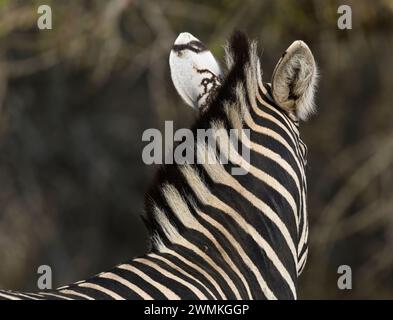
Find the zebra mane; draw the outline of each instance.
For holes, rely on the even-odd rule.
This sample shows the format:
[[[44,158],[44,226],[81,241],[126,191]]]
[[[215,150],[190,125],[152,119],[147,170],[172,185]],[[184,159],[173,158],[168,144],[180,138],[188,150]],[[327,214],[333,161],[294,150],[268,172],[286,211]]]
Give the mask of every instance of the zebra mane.
[[[227,71],[224,75],[222,84],[211,100],[205,112],[200,113],[191,130],[196,138],[197,129],[209,129],[216,123],[223,123],[229,128],[233,128],[235,123],[242,123],[243,113],[249,111],[243,110],[249,106],[247,102],[249,98],[246,92],[250,93],[250,90],[258,90],[258,81],[259,59],[257,55],[256,44],[250,41],[244,33],[235,31],[230,38],[225,49],[226,57]],[[152,238],[153,249],[160,245],[169,234],[182,233],[185,225],[181,222],[186,218],[195,219],[191,211],[196,206],[191,195],[196,192],[185,180],[181,170],[191,165],[164,164],[159,169],[150,187],[145,195],[145,214],[142,218]],[[189,208],[182,210],[177,205],[177,210],[173,210],[168,203],[168,194],[175,198],[175,192],[187,203]],[[198,165],[192,166],[198,173],[198,181],[208,184],[209,177],[202,173]],[[172,186],[176,186],[175,190]]]

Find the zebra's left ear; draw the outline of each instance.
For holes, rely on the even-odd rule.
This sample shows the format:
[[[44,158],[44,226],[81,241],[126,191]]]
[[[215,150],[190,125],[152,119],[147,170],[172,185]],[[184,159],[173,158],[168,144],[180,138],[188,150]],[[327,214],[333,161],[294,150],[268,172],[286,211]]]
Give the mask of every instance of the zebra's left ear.
[[[202,42],[189,33],[182,33],[177,37],[170,53],[169,61],[172,81],[177,91],[186,103],[192,107],[201,111],[205,110],[210,101],[221,84],[222,80],[222,72],[219,65],[213,55],[205,46]]]
[[[273,73],[272,82],[272,94],[275,101],[282,108],[297,118],[302,120],[306,120],[310,114],[314,113],[314,94],[318,77],[317,72],[317,67],[312,53],[307,45],[302,41],[295,41],[285,52],[277,64]]]

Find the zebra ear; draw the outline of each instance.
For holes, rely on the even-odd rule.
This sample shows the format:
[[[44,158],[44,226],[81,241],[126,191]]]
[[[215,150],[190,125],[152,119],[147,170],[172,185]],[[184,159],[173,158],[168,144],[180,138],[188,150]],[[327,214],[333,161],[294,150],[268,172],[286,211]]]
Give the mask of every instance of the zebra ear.
[[[221,84],[222,78],[222,72],[216,60],[210,51],[206,48],[202,42],[189,33],[181,33],[177,38],[170,53],[169,62],[172,80],[176,89],[179,94],[187,104],[196,109],[202,110],[208,105],[213,94]]]
[[[309,115],[313,113],[315,109],[314,104],[314,94],[318,76],[317,73],[317,67],[312,53],[307,45],[302,41],[295,41],[285,52],[277,64],[273,73],[272,82],[272,95],[277,104],[285,110],[299,119],[306,120]]]

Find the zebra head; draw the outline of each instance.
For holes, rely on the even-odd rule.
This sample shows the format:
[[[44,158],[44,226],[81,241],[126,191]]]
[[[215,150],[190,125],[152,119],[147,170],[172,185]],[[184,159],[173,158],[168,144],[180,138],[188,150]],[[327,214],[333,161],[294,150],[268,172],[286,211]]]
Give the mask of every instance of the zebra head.
[[[223,73],[217,61],[212,54],[201,41],[189,33],[183,32],[177,37],[171,51],[169,60],[172,80],[176,89],[179,94],[187,104],[196,109],[203,110],[208,104],[211,98],[216,92],[221,85],[223,80]],[[277,105],[281,107],[296,123],[297,119],[306,120],[310,114],[315,113],[314,96],[318,75],[316,64],[312,53],[307,44],[300,40],[292,43],[282,55],[274,70],[271,83],[266,84],[270,89],[271,96]],[[227,65],[231,65],[234,61],[227,61]],[[226,58],[231,60],[230,53]]]
[[[306,204],[306,147],[299,137],[298,120],[304,120],[314,109],[313,98],[317,75],[315,62],[311,52],[304,42],[296,41],[285,51],[274,71],[271,83],[264,83],[255,43],[251,42],[241,33],[234,33],[227,47],[226,59],[227,73],[222,72],[214,57],[200,41],[188,33],[183,33],[177,38],[170,55],[171,75],[176,88],[185,102],[201,112],[191,131],[192,151],[221,161],[221,156],[230,161],[168,163],[161,167],[150,189],[146,194],[146,222],[151,234],[152,248],[146,254],[89,279],[53,290],[33,294],[0,291],[0,298],[17,300],[53,298],[62,299],[292,299],[297,297],[298,277],[305,265],[308,249],[308,226]],[[216,149],[194,136],[199,128],[212,130]],[[248,150],[250,158],[227,146],[237,141]],[[233,166],[247,167],[246,174],[237,176],[232,173]],[[233,140],[228,133],[233,129],[238,130]]]
[[[307,186],[305,173],[307,149],[300,137],[299,128],[299,120],[306,120],[314,111],[314,94],[318,76],[315,60],[308,46],[302,41],[294,41],[283,54],[276,65],[270,83],[262,81],[262,72],[255,42],[251,42],[241,33],[234,33],[226,48],[226,60],[227,72],[222,72],[216,60],[208,49],[196,38],[188,33],[181,33],[176,40],[170,55],[171,76],[177,91],[186,103],[202,112],[199,120],[195,126],[219,128],[217,127],[251,129],[251,139],[242,139],[242,143],[247,144],[251,151],[250,171],[247,177],[227,177],[225,168],[213,169],[207,165],[203,165],[202,179],[196,178],[196,171],[180,168],[184,175],[196,185],[205,179],[213,182],[212,190],[216,190],[216,183],[232,188],[226,192],[232,193],[226,201],[236,203],[237,208],[236,212],[252,221],[265,218],[266,226],[255,221],[256,239],[260,235],[258,244],[266,254],[266,259],[270,261],[278,271],[265,284],[269,289],[263,293],[267,297],[296,297],[297,276],[301,273],[305,265],[308,251],[308,224],[306,198]],[[280,291],[282,287],[274,285],[280,276],[290,290],[291,294]],[[251,213],[255,209],[256,214]]]

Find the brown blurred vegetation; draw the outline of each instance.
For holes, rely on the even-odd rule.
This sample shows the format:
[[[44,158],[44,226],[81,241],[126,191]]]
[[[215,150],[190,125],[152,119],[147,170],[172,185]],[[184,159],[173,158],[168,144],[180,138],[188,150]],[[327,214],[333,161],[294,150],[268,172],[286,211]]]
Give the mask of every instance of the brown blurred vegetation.
[[[310,250],[309,261],[300,283],[300,298],[393,298],[393,81],[392,70],[393,0],[346,1],[353,9],[353,30],[337,29],[337,11],[340,1],[275,1],[239,0],[199,1],[161,0],[32,1],[0,0],[0,287],[35,290],[37,266],[45,263],[52,267],[56,286],[84,278],[144,252],[146,245],[146,234],[140,216],[143,212],[143,194],[156,168],[142,164],[142,131],[153,126],[162,129],[164,120],[174,120],[177,127],[189,126],[195,114],[177,98],[170,80],[168,64],[169,50],[178,32],[188,31],[200,38],[221,59],[225,40],[235,28],[243,30],[259,41],[264,72],[264,81],[268,81],[277,59],[292,41],[300,38],[309,44],[319,65],[321,76],[317,99],[318,115],[302,126],[302,134],[309,147],[309,186]],[[341,291],[337,289],[337,267],[343,264],[351,265],[353,273],[353,290]],[[53,30],[37,30],[37,7],[41,4],[51,5],[53,15]]]

